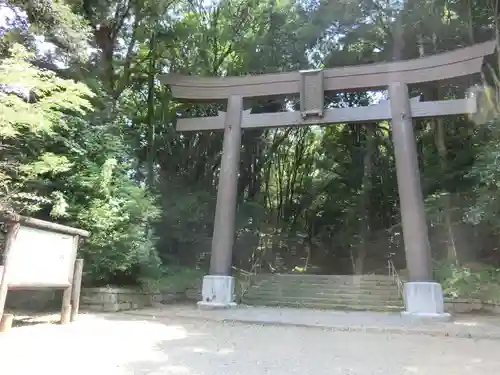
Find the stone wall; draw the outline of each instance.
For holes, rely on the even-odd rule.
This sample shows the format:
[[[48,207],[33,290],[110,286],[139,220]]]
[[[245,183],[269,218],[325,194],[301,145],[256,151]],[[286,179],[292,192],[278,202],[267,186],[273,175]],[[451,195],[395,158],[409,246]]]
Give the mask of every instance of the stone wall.
[[[138,309],[151,306],[156,302],[163,302],[163,297],[161,293],[148,293],[135,289],[117,288],[113,288],[86,288],[82,289],[80,306],[82,310],[113,312],[127,310]]]
[[[184,297],[184,292],[179,297],[179,293],[148,293],[138,290],[132,289],[108,287],[110,288],[82,288],[80,306],[80,310],[85,311],[116,311],[136,309],[152,306],[155,302],[168,303]],[[61,309],[62,295],[62,290],[46,289],[41,290],[13,290],[8,292],[6,308],[13,311],[35,312],[55,311]]]
[[[482,302],[482,305],[483,311],[489,312],[495,314],[500,314],[500,301],[485,301],[487,302]]]
[[[444,303],[445,311],[451,313],[465,313],[477,311],[481,311],[483,308],[481,301],[476,299],[455,299],[445,298]]]
[[[143,308],[152,306],[156,303],[170,303],[185,299],[196,301],[201,299],[201,289],[197,286],[182,292],[167,291],[162,293],[146,293],[139,290],[127,288],[82,288],[80,310],[97,311],[112,312]],[[9,310],[41,312],[60,309],[61,303],[62,291],[50,289],[42,290],[19,290],[9,291],[6,306]],[[500,301],[481,301],[477,299],[455,299],[445,298],[445,310],[450,313],[487,312],[500,315]]]
[[[482,311],[496,314],[500,314],[500,301],[482,301],[478,299],[455,299],[445,298],[445,311],[452,313],[465,313]]]
[[[9,290],[7,296],[6,307],[8,310],[27,311],[38,311],[43,312],[61,308],[62,298],[62,290],[46,289],[41,289],[39,290]]]

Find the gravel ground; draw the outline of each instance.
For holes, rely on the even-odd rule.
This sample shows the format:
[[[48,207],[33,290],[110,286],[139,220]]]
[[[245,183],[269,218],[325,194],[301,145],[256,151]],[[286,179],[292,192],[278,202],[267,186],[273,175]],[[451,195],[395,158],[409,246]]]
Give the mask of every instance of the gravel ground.
[[[336,331],[355,331],[369,333],[379,332],[454,337],[492,339],[500,340],[500,318],[494,315],[468,314],[455,314],[451,320],[425,319],[406,316],[396,313],[361,311],[344,311],[322,310],[299,308],[288,308],[239,306],[235,308],[218,310],[201,310],[192,305],[164,305],[159,307],[124,312],[128,315],[147,317],[164,318],[200,319],[218,322],[235,322],[253,324],[324,328]]]
[[[500,368],[500,341],[412,335],[352,332],[336,332],[300,327],[279,327],[187,320],[164,317],[156,320],[122,314],[101,316],[85,315],[69,327],[45,324],[15,328],[0,337],[0,374],[11,375],[41,374],[62,375],[239,375],[279,375],[302,374],[307,375],[364,374],[377,374],[460,375],[464,374],[487,375],[498,373]]]

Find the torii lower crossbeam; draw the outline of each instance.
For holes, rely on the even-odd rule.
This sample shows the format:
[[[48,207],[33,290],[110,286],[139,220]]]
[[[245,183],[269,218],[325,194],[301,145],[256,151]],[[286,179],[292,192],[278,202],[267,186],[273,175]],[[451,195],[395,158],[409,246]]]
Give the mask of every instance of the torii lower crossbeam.
[[[300,112],[286,112],[255,114],[251,114],[249,109],[242,112],[241,128],[268,128],[298,126],[306,126],[345,123],[368,122],[387,120],[391,119],[390,99],[375,105],[358,107],[325,109],[323,117],[313,116],[303,119]],[[437,117],[476,112],[476,102],[474,98],[466,99],[420,102],[420,97],[411,98],[411,116],[414,118]],[[198,131],[223,130],[226,119],[226,112],[220,110],[217,116],[194,118],[181,118],[177,120],[177,131]]]

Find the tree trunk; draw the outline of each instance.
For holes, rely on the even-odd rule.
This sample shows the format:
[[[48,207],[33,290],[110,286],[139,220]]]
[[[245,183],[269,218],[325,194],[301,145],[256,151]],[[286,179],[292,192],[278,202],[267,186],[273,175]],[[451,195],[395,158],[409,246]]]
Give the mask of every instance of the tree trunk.
[[[362,274],[363,272],[364,261],[366,257],[369,238],[371,228],[370,227],[369,209],[370,197],[372,186],[373,157],[375,152],[375,137],[377,124],[367,124],[366,126],[365,145],[365,153],[363,161],[363,173],[361,197],[359,207],[359,234],[360,240],[354,266],[355,270],[354,269],[355,274]]]
[[[442,198],[443,206],[444,222],[446,233],[447,261],[457,262],[458,260],[454,230],[453,225],[452,211],[453,209],[452,201],[449,192],[445,192]],[[444,122],[442,118],[433,119],[434,138],[439,157],[441,176],[445,176],[447,165],[446,131],[444,127]],[[437,90],[437,98],[434,100],[439,100],[439,90]],[[445,186],[441,188],[445,191]]]
[[[151,33],[149,47],[149,63],[148,82],[147,115],[146,121],[147,131],[147,185],[149,189],[153,189],[155,179],[154,178],[155,150],[155,133],[154,110],[155,93],[154,90],[154,83],[156,72],[156,33],[154,29]]]
[[[447,260],[454,262],[458,261],[455,236],[453,226],[452,212],[453,208],[452,202],[450,194],[446,191],[443,197],[444,217],[446,234]],[[433,119],[434,137],[435,142],[439,157],[440,168],[441,176],[445,177],[447,168],[446,130],[444,126],[444,119],[440,117]],[[442,95],[439,85],[434,91],[431,100],[440,100]],[[437,42],[437,37],[434,33],[433,40],[434,53],[438,53]],[[442,191],[446,190],[446,186],[442,185]]]
[[[457,256],[456,243],[453,225],[452,213],[453,207],[449,192],[445,192],[442,199],[444,220],[444,226],[446,233],[447,260],[456,262],[458,258]],[[431,123],[433,131],[435,143],[439,158],[440,174],[443,178],[446,174],[447,164],[446,130],[444,126],[444,118],[432,118]],[[439,87],[427,86],[424,92],[424,100],[431,101],[440,100],[442,95]],[[424,57],[426,53],[425,53],[423,37],[419,35],[419,49],[420,57]],[[432,41],[433,43],[434,53],[438,52],[437,38],[434,34]],[[445,184],[441,184],[442,191],[446,190]]]

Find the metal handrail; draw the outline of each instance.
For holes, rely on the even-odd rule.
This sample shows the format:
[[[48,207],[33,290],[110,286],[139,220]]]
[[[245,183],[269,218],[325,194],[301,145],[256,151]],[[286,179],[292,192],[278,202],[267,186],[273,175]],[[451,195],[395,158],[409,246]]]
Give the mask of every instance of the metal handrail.
[[[388,264],[389,276],[392,277],[397,286],[399,295],[403,298],[403,294],[404,286],[402,281],[398,273],[392,260],[393,259],[388,259]]]
[[[238,271],[241,277],[242,276],[246,283],[240,291],[239,299],[241,300],[248,291],[253,285],[254,280],[257,273],[253,266],[251,272],[241,269],[237,268],[233,266],[232,265],[232,269]]]

